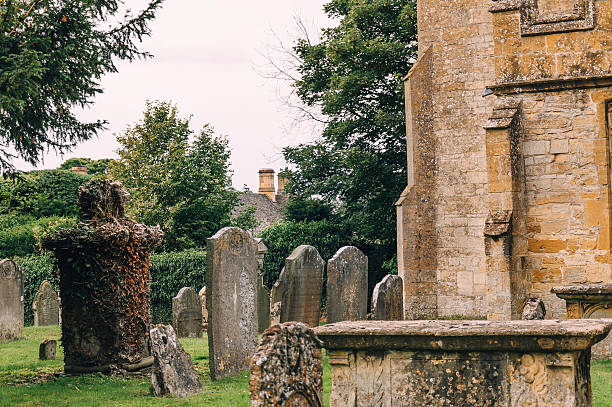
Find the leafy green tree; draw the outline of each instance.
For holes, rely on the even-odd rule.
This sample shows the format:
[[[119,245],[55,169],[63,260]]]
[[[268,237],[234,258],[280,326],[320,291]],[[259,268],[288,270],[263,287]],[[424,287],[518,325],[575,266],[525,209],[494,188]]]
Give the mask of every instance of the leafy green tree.
[[[136,15],[131,15],[129,9],[122,20],[118,15],[124,2],[116,0],[0,0],[0,174],[12,173],[15,169],[10,160],[18,155],[29,163],[37,164],[46,148],[53,148],[60,152],[68,150],[80,141],[87,140],[104,128],[105,122],[100,120],[92,123],[81,122],[70,109],[77,107],[83,107],[91,103],[95,95],[102,92],[100,80],[105,73],[117,71],[116,61],[150,56],[138,50],[137,43],[150,34],[149,23],[164,0],[150,0],[146,8]]]
[[[406,155],[403,90],[401,79],[409,70],[416,57],[417,48],[415,0],[332,0],[323,8],[330,17],[340,21],[336,27],[322,30],[320,43],[312,44],[308,38],[299,39],[293,50],[300,61],[297,70],[298,75],[293,85],[305,111],[321,110],[324,126],[321,136],[314,142],[284,149],[285,158],[294,169],[288,189],[293,196],[308,197],[314,195],[335,206],[337,215],[360,239],[360,247],[365,247],[372,266],[377,267],[392,257],[396,247],[395,212],[394,204],[406,183]]]
[[[300,221],[318,221],[332,218],[333,207],[327,203],[319,199],[295,197],[291,197],[285,204],[283,207],[284,217],[286,220],[299,222]]]
[[[231,172],[229,168],[230,153],[227,139],[216,136],[211,126],[205,125],[197,135],[190,128],[188,119],[180,118],[176,107],[166,102],[147,102],[147,107],[142,121],[127,129],[124,134],[116,135],[122,147],[118,152],[120,158],[112,162],[109,169],[110,176],[121,181],[133,197],[129,209],[134,218],[144,223],[161,226],[165,233],[165,250],[178,250],[196,247],[205,247],[206,239],[231,222],[230,214],[237,201],[237,194],[231,187]]]

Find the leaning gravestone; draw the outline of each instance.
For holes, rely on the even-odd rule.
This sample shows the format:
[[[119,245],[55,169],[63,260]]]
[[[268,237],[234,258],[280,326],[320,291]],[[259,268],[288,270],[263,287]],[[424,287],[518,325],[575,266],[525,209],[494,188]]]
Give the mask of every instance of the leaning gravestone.
[[[396,275],[387,275],[375,287],[372,300],[372,314],[374,320],[403,320],[403,288],[402,279]]]
[[[368,259],[358,248],[351,246],[347,246],[338,250],[334,256],[328,261],[327,268],[327,323],[332,323],[342,321],[365,320],[367,315],[368,295]]]
[[[152,375],[152,388],[155,396],[160,397],[167,395],[171,395],[175,397],[186,397],[196,393],[202,389],[202,385],[194,368],[190,355],[185,352],[174,331],[172,326],[157,325],[150,331],[152,352],[154,359]]]
[[[285,287],[283,291],[283,298],[281,306],[281,310],[280,323],[291,321],[302,322],[312,327],[319,325],[320,313],[321,294],[323,282],[323,276],[324,262],[315,248],[308,245],[301,245],[295,249],[285,262]]]
[[[206,286],[203,286],[201,290],[199,292],[200,301],[202,310],[202,330],[206,330],[208,326],[208,314],[206,306]]]
[[[172,301],[173,327],[176,333],[179,338],[197,338],[202,336],[202,307],[199,296],[192,287],[183,287]]]
[[[38,326],[59,325],[60,299],[48,280],[44,280],[41,284],[39,289],[33,301],[32,307],[34,312],[34,326]]]
[[[258,308],[258,333],[263,333],[270,325],[270,292],[263,282],[263,275],[260,274],[258,277],[257,291],[258,303],[257,310]]]
[[[24,319],[24,296],[23,275],[21,270],[13,260],[2,260],[0,263],[0,343],[23,337]]]
[[[257,347],[257,244],[249,233],[239,228],[229,227],[221,230],[207,241],[207,308],[209,312],[208,337],[211,378],[216,379],[249,369],[250,361]]]
[[[135,222],[125,216],[125,205],[129,198],[127,191],[119,182],[105,179],[91,181],[79,188],[80,223],[69,229],[59,229],[52,235],[43,239],[43,248],[53,251],[60,273],[60,291],[62,295],[62,343],[64,351],[65,373],[72,374],[97,372],[112,373],[137,372],[151,367],[153,359],[150,355],[150,253],[160,243],[163,234],[159,227],[149,227]]]
[[[270,327],[263,335],[262,342],[253,359],[252,369],[249,384],[251,400],[251,407],[322,407],[322,357],[321,344],[312,329],[301,323],[291,322]]]

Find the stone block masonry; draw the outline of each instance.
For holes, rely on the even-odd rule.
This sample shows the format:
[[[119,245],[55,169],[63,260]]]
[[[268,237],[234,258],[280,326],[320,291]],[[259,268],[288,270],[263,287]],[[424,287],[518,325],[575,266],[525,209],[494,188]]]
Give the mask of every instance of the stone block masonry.
[[[610,160],[610,138],[612,131],[612,0],[418,0],[419,59],[405,78],[408,164],[407,187],[397,204],[398,264],[404,287],[404,318],[421,319],[459,315],[500,319],[518,319],[527,298],[541,297],[547,306],[547,318],[566,318],[565,304],[550,291],[553,285],[612,282]]]

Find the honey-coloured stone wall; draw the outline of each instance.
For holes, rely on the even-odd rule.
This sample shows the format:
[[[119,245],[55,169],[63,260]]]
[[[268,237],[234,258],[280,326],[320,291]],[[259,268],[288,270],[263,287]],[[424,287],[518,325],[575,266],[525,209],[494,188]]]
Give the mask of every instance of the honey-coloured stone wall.
[[[501,101],[513,101],[522,105],[521,118],[526,213],[523,220],[526,225],[527,250],[521,254],[523,271],[531,284],[531,296],[543,298],[548,310],[547,318],[566,318],[565,302],[549,292],[553,286],[581,283],[607,283],[612,281],[610,246],[610,103],[612,96],[612,0],[550,1],[526,2],[522,7],[515,2],[499,0],[492,8],[495,48],[495,81],[490,87]]]
[[[406,79],[407,100],[408,186],[398,203],[398,256],[399,274],[404,280],[404,316],[408,319],[421,319],[465,315],[476,317],[486,317],[486,267],[483,230],[487,212],[485,204],[487,189],[487,180],[484,126],[495,100],[482,97],[484,89],[494,81],[492,16],[488,9],[494,1],[470,0],[420,0],[418,4],[419,46],[420,59]],[[424,98],[428,98],[431,102],[423,103]]]

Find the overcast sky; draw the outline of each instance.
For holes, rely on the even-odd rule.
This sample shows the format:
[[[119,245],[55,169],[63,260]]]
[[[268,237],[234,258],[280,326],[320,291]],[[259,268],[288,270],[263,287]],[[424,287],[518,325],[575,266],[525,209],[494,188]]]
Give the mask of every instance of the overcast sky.
[[[50,152],[38,168],[57,168],[61,162],[71,157],[114,158],[118,145],[113,134],[124,131],[127,126],[141,120],[146,100],[170,100],[176,103],[182,116],[193,115],[192,128],[197,131],[204,123],[212,123],[217,133],[228,136],[232,153],[233,185],[240,190],[245,183],[254,191],[258,185],[257,170],[268,166],[277,170],[284,165],[280,152],[282,146],[312,139],[314,135],[311,127],[297,128],[292,126],[291,116],[278,97],[276,81],[264,78],[256,72],[264,61],[259,52],[265,52],[274,41],[272,30],[286,42],[291,44],[291,35],[297,32],[294,19],[297,15],[312,28],[320,28],[331,24],[321,9],[326,0],[270,0],[248,1],[167,0],[152,24],[152,36],[143,43],[142,48],[154,54],[154,59],[119,64],[119,73],[105,76],[102,82],[104,93],[97,97],[92,108],[79,115],[84,120],[106,119],[109,123],[108,128],[97,138],[81,144],[73,151],[61,157]],[[144,4],[143,0],[125,0],[129,7],[136,9]],[[17,161],[18,169],[28,170],[32,168]]]

